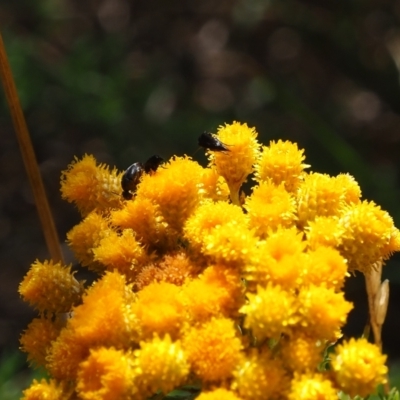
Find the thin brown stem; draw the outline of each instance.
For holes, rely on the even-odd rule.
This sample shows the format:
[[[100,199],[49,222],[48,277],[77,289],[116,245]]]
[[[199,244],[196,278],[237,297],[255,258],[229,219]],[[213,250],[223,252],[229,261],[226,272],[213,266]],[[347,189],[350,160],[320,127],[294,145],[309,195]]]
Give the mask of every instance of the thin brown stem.
[[[366,290],[367,292],[370,324],[373,333],[374,339],[375,344],[381,349],[382,348],[381,333],[381,327],[377,322],[375,305],[375,301],[377,293],[379,289],[381,273],[381,266],[378,271],[374,269],[365,273]]]
[[[382,351],[382,328],[386,315],[389,292],[389,285],[387,280],[383,283],[381,282],[382,270],[382,261],[379,261],[372,266],[365,274],[365,278],[368,301],[370,324],[373,334],[375,343]],[[390,388],[388,379],[387,382],[383,387],[385,394],[389,394]]]
[[[0,33],[0,75],[9,108],[12,118],[14,127],[19,144],[22,157],[34,196],[45,239],[51,258],[55,261],[62,261],[63,259],[58,237],[51,211],[48,202],[44,187],[28,130],[19,99],[16,87],[6,53],[4,43]]]

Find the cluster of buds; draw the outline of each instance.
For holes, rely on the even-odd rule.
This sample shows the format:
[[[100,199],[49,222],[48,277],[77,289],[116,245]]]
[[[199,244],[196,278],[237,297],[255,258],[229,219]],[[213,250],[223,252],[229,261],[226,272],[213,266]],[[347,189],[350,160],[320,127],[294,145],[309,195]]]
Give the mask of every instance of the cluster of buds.
[[[256,130],[236,122],[219,127],[217,134],[207,136],[209,165],[205,168],[189,157],[174,157],[150,172],[140,174],[133,194],[122,196],[121,180],[125,173],[98,164],[92,155],[77,159],[61,174],[62,197],[78,206],[83,220],[67,234],[68,243],[81,265],[94,271],[99,277],[89,287],[75,279],[71,267],[50,261],[35,262],[20,286],[20,294],[40,312],[22,335],[21,344],[33,364],[46,367],[50,380],[35,381],[24,392],[24,399],[143,400],[190,384],[202,388],[197,400],[337,399],[339,390],[351,396],[367,396],[387,380],[386,356],[382,355],[379,347],[363,339],[344,341],[327,357],[327,348],[342,338],[341,330],[353,305],[344,298],[343,287],[345,278],[356,271],[368,274],[400,248],[400,235],[389,214],[372,202],[362,200],[360,187],[352,176],[343,173],[335,177],[308,171],[303,152],[296,144],[280,140],[264,146],[258,143]],[[252,173],[255,182],[250,194],[241,193],[242,185]]]

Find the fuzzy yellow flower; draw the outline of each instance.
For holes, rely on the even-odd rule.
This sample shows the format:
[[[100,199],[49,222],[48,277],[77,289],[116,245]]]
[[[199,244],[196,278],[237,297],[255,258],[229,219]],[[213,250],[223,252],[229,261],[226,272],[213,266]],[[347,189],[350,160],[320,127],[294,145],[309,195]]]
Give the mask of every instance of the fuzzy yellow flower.
[[[170,337],[167,335],[163,338],[155,337],[150,341],[140,343],[140,349],[135,351],[135,370],[137,374],[136,381],[140,395],[147,397],[159,391],[161,391],[166,394],[175,388],[184,383],[189,371],[189,366],[186,355],[179,341],[172,342]]]
[[[356,340],[353,338],[348,341],[336,347],[331,363],[334,376],[337,383],[341,389],[352,397],[356,395],[364,397],[374,392],[376,388],[379,384],[385,384],[387,381],[387,375],[388,369],[385,364],[386,360],[386,356],[381,354],[379,348],[375,345],[367,342],[365,338]]]
[[[65,266],[60,263],[53,263],[53,261],[45,261],[42,263],[37,260],[31,267],[21,283],[19,288],[19,292],[25,300],[35,307],[42,313],[45,311],[57,313],[67,312],[71,310],[72,306],[79,302],[83,291],[83,282],[79,282],[75,279],[71,270],[71,266]]]
[[[137,331],[141,338],[152,338],[154,333],[161,335],[168,334],[175,338],[184,321],[183,317],[185,312],[184,306],[180,296],[181,288],[173,284],[166,282],[154,282],[144,288],[138,293],[137,300],[130,305],[131,313],[135,316],[132,320],[132,329]]]
[[[278,398],[283,396],[287,390],[289,382],[284,367],[279,359],[273,359],[269,351],[264,350],[260,353],[258,350],[252,349],[247,357],[241,360],[236,367],[232,387],[239,395],[244,400],[261,400]]]
[[[330,380],[326,378],[321,374],[307,374],[301,375],[297,374],[291,383],[291,388],[288,397],[289,400],[338,400],[338,395],[337,391]]]
[[[296,208],[295,198],[284,188],[283,184],[277,186],[270,181],[264,181],[254,188],[252,195],[247,198],[243,207],[248,211],[249,222],[249,226],[254,229],[257,235],[264,238],[271,232],[279,227],[288,228],[294,225],[295,220],[297,219],[295,214]]]
[[[189,328],[188,332],[183,339],[183,345],[192,369],[199,378],[205,381],[220,381],[231,377],[233,371],[241,357],[241,353],[242,345],[238,337],[232,320],[225,318],[215,318],[199,327]]]
[[[176,254],[166,255],[163,259],[149,264],[142,268],[135,280],[135,288],[140,290],[154,282],[162,282],[162,281],[174,284],[174,285],[181,286],[187,279],[196,277],[200,269],[194,265],[184,252],[179,252]]]
[[[229,189],[227,184],[223,177],[219,174],[215,168],[208,168],[203,171],[201,179],[201,192],[203,196],[210,199],[214,201],[228,201],[229,197]]]
[[[145,175],[137,189],[137,199],[146,198],[150,200],[159,207],[159,210],[164,220],[173,229],[180,232],[186,219],[190,216],[198,205],[202,197],[200,189],[203,172],[203,168],[196,162],[187,157],[175,157],[158,169],[156,173],[152,175]]]
[[[136,240],[134,232],[130,229],[125,229],[118,236],[117,232],[112,231],[105,237],[101,239],[98,246],[93,249],[94,259],[104,265],[105,265],[106,269],[111,271],[116,270],[125,275],[128,282],[132,282],[139,272],[140,268],[139,266],[144,264],[151,258],[147,255],[142,245]]]
[[[258,162],[255,167],[256,172],[255,174],[256,178],[259,182],[264,181],[271,180],[277,185],[284,184],[284,186],[288,192],[293,193],[297,190],[303,179],[304,169],[309,167],[309,165],[303,163],[305,158],[303,149],[299,150],[297,144],[286,141],[278,140],[277,142],[271,141],[268,147],[263,146],[263,152]]]
[[[62,330],[60,335],[53,343],[48,356],[49,368],[53,375],[60,378],[75,377],[77,365],[87,357],[91,346],[104,346],[120,348],[127,348],[129,344],[135,337],[133,332],[131,332],[128,320],[128,306],[133,300],[134,296],[125,282],[125,278],[116,272],[107,273],[89,289],[83,299],[83,303],[75,308],[72,316],[67,322],[67,326]]]
[[[101,211],[108,207],[117,207],[120,202],[121,187],[120,182],[122,174],[115,169],[109,171],[108,167],[102,164],[97,165],[93,156],[89,155],[85,155],[80,161],[75,157],[75,161],[68,166],[68,169],[62,172],[61,183],[61,192],[63,198],[70,202],[74,202],[82,214],[86,215],[95,209]]]
[[[256,248],[258,241],[253,231],[235,221],[231,221],[231,222],[218,226],[211,230],[209,234],[204,236],[202,252],[211,258],[214,263],[219,264],[225,264],[236,268],[240,268],[250,262],[252,257],[252,249]]]
[[[23,396],[21,400],[63,400],[68,399],[71,395],[71,390],[65,389],[63,384],[58,384],[55,380],[51,379],[48,383],[44,378],[39,382],[36,380],[34,380],[29,388],[23,391]]]
[[[241,400],[235,393],[226,389],[220,388],[221,389],[217,389],[207,392],[202,392],[197,398],[196,396],[196,400]]]
[[[248,228],[248,220],[239,206],[220,201],[216,202],[207,201],[200,205],[186,222],[184,229],[184,236],[197,251],[201,251],[201,248],[204,244],[204,237],[212,232],[216,228],[224,225],[228,223],[233,223],[244,228]]]
[[[123,346],[128,344],[131,338],[126,319],[127,307],[134,299],[134,295],[126,284],[126,280],[124,276],[116,272],[107,273],[89,289],[83,299],[83,304],[75,308],[73,316],[68,322],[68,326],[75,332],[78,341],[85,343],[96,343],[111,346]]]
[[[342,289],[345,278],[349,275],[347,271],[347,260],[342,256],[338,250],[329,247],[319,246],[316,250],[307,252],[307,262],[303,265],[302,276],[302,284],[307,285],[312,284],[317,286],[321,285],[338,290]]]
[[[308,225],[305,229],[308,245],[311,249],[315,249],[320,246],[324,246],[328,247],[339,248],[342,242],[342,236],[345,230],[340,222],[339,217],[335,216],[329,217],[316,217],[314,221],[309,221]]]
[[[278,260],[270,258],[270,254],[266,250],[264,246],[260,246],[260,255],[264,254],[266,258],[264,260],[265,265],[263,269],[268,273],[264,278],[260,278],[259,283],[265,285],[269,283],[282,286],[288,291],[296,290],[300,285],[303,279],[303,272],[305,267],[308,263],[306,253],[289,254],[284,256]],[[262,265],[263,261],[261,259],[261,263],[258,266]],[[248,286],[251,290],[251,285]],[[258,272],[260,272],[259,268]]]
[[[134,369],[133,357],[118,349],[101,347],[95,350],[91,350],[89,357],[79,365],[79,369],[77,377],[77,391],[80,399],[87,400],[115,400],[113,399],[127,400],[131,399],[133,394],[137,392],[134,379],[135,378]]]
[[[395,251],[400,251],[400,244],[397,240],[393,241],[393,248],[389,245],[393,236],[396,240],[399,235],[398,231],[394,226],[393,220],[387,212],[383,210],[373,202],[364,202],[346,207],[340,219],[340,223],[344,230],[342,237],[342,243],[340,247],[342,254],[348,259],[350,271],[358,270],[364,272],[369,270],[373,264],[381,259],[385,260]]]
[[[341,186],[344,193],[344,201],[348,204],[356,204],[360,202],[361,196],[361,189],[358,183],[352,175],[348,174],[340,174],[335,178],[337,183]]]
[[[276,232],[271,232],[268,238],[264,241],[259,242],[253,249],[250,262],[246,264],[243,269],[244,276],[248,283],[249,290],[253,291],[257,285],[266,285],[271,282],[277,285],[281,285],[289,290],[296,288],[299,284],[299,280],[304,267],[306,254],[304,252],[306,244],[303,238],[303,233],[298,231],[296,228],[286,229],[279,228]]]
[[[220,265],[207,267],[202,274],[196,279],[188,280],[182,288],[182,296],[190,321],[203,321],[212,316],[216,316],[221,315],[231,317],[237,314],[238,307],[244,302],[244,286],[241,280],[241,275],[234,269]]]
[[[86,359],[90,351],[89,343],[77,340],[76,334],[72,329],[64,328],[53,342],[48,350],[46,360],[46,367],[51,376],[59,380],[64,380],[68,381],[75,380],[77,373],[79,364]]]
[[[318,337],[322,339],[332,340],[336,337],[337,333],[344,324],[348,314],[353,307],[351,303],[346,301],[342,292],[336,293],[333,289],[329,289],[323,286],[319,286],[309,285],[311,286],[301,288],[299,292],[298,298],[300,321],[301,326],[310,334]]]
[[[215,166],[217,171],[227,182],[230,192],[230,196],[233,204],[240,205],[239,196],[239,192],[241,185],[245,182],[247,178],[253,171],[253,166],[256,162],[259,156],[259,150],[260,146],[256,139],[257,133],[254,128],[250,128],[245,124],[237,122],[220,126],[217,133],[218,139],[227,145],[229,151],[223,152],[209,152],[210,165]]]
[[[22,335],[20,339],[21,349],[28,354],[28,360],[38,366],[46,366],[46,358],[51,345],[54,340],[56,340],[61,330],[62,324],[60,320],[53,321],[44,317],[36,318],[29,324],[27,329]]]
[[[271,338],[278,339],[282,333],[287,333],[293,325],[297,323],[296,308],[296,299],[291,293],[284,290],[278,286],[269,285],[265,288],[258,287],[256,294],[248,293],[249,303],[245,305],[239,311],[245,315],[244,327],[251,329],[258,342],[262,342],[266,338]]]
[[[111,231],[106,220],[99,214],[95,212],[92,212],[84,219],[67,233],[67,242],[73,251],[80,263],[84,266],[90,266],[91,269],[104,270],[104,265],[103,267],[94,262],[93,248],[98,246],[102,238],[108,235]]]
[[[168,225],[161,213],[160,206],[156,204],[148,198],[140,197],[135,196],[134,201],[126,201],[121,209],[112,210],[110,214],[110,220],[113,225],[121,229],[132,229],[135,233],[135,237],[142,243],[149,248],[149,252],[154,251],[159,251],[163,252],[175,246],[177,238],[176,233]]]
[[[285,257],[289,255],[293,255],[301,253],[305,249],[306,245],[303,239],[303,233],[294,228],[289,229],[279,229],[275,232],[271,233],[265,242],[265,251],[268,251],[271,257],[278,261]]]
[[[282,359],[285,366],[288,370],[298,372],[311,371],[315,371],[319,364],[321,363],[322,355],[324,348],[322,341],[315,337],[305,335],[299,332],[295,332],[291,337],[286,336],[281,339],[280,343],[280,347],[282,354]]]
[[[345,193],[341,181],[327,175],[318,173],[312,173],[304,175],[304,181],[297,191],[298,213],[298,219],[302,226],[306,226],[311,221],[315,220],[316,217],[321,216],[335,216],[339,215],[345,203],[344,199]]]

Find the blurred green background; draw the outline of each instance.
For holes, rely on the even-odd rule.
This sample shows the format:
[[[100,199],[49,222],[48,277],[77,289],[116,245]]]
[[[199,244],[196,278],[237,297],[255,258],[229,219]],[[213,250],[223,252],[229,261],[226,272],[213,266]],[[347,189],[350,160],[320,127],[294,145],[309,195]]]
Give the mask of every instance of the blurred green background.
[[[306,150],[306,161],[316,171],[334,175],[347,171],[359,181],[366,199],[374,200],[390,213],[400,227],[400,92],[399,79],[400,57],[400,0],[330,1],[219,0],[164,1],[94,0],[90,1],[68,0],[3,0],[0,4],[0,26],[60,236],[68,262],[75,262],[64,243],[66,233],[79,219],[77,211],[59,198],[59,173],[76,157],[90,152],[98,159],[122,170],[135,161],[143,161],[153,154],[160,154],[166,159],[175,154],[193,155],[197,148],[197,136],[206,129],[214,133],[220,124],[237,120],[256,127],[261,143],[279,139],[295,141]],[[28,379],[23,356],[17,353],[19,335],[35,314],[17,295],[18,284],[34,260],[48,257],[5,99],[0,95],[0,351],[3,355],[0,372],[0,398],[16,398]],[[384,349],[393,365],[400,359],[400,320],[396,312],[400,302],[400,258],[395,256],[386,265],[383,276],[391,280],[391,301],[383,333]],[[350,278],[347,287],[347,298],[357,303],[345,331],[347,335],[360,336],[367,318],[366,299],[362,278]],[[193,157],[201,163],[207,162],[200,150]],[[4,365],[12,365],[11,372],[4,372]]]

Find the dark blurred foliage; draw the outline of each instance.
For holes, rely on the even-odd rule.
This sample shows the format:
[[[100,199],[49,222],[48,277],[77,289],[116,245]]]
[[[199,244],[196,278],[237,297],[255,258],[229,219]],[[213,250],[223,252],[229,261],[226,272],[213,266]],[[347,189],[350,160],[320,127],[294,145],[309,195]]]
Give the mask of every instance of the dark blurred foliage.
[[[59,198],[59,174],[75,156],[91,153],[99,160],[124,169],[134,161],[143,161],[155,153],[167,158],[175,154],[195,154],[198,135],[206,129],[214,133],[220,124],[239,120],[257,128],[260,142],[268,144],[271,139],[292,140],[306,150],[306,161],[314,170],[335,175],[341,172],[349,172],[360,182],[365,198],[374,200],[390,213],[400,226],[399,192],[400,116],[399,70],[400,66],[400,0],[321,1],[313,0],[219,0],[163,1],[93,0],[89,1],[69,0],[3,0],[0,5],[0,25],[62,243],[67,232],[79,219],[77,211]],[[17,347],[19,334],[34,313],[17,297],[18,284],[33,261],[48,256],[6,104],[1,95],[0,141],[0,347]],[[385,268],[385,276],[390,277],[392,293],[387,323],[384,328],[384,349],[393,359],[400,357],[399,335],[400,322],[395,312],[400,300],[400,272],[399,258],[394,257]],[[362,280],[350,278],[347,290],[349,299],[356,301],[356,309],[352,312],[347,334],[361,335],[367,316],[366,302]],[[207,161],[200,150],[193,157],[203,163]],[[74,261],[64,244],[68,262]]]

